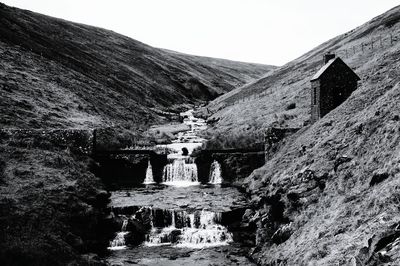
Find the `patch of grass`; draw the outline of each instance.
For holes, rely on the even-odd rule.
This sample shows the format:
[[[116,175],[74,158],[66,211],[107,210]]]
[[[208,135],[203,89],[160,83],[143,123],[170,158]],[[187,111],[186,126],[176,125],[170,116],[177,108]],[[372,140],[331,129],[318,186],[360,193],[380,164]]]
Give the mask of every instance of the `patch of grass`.
[[[242,131],[228,132],[229,133],[220,132],[216,132],[209,136],[208,141],[203,144],[202,149],[207,149],[211,150],[218,149],[229,149],[233,148],[238,149],[253,149],[264,150],[264,133],[260,131],[246,130]]]
[[[43,136],[37,135],[31,135],[28,139],[37,144],[28,148],[22,144],[28,140],[24,134],[12,134],[11,138],[3,139],[0,145],[0,181],[5,184],[0,184],[0,265],[66,265],[70,263],[74,265],[86,265],[79,254],[86,252],[98,252],[107,245],[107,240],[100,231],[107,232],[107,228],[101,228],[101,221],[106,215],[104,211],[106,204],[97,200],[97,196],[102,192],[102,183],[89,171],[91,159],[81,153],[75,153],[59,144],[53,143],[49,149],[47,145],[42,145]],[[71,235],[75,236],[71,242]]]

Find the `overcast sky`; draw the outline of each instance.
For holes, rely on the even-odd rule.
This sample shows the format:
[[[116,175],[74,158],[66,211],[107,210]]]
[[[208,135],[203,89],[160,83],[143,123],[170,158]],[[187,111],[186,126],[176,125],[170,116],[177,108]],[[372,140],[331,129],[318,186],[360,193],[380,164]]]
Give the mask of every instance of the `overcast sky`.
[[[153,46],[198,55],[216,57],[242,61],[281,65],[300,56],[317,45],[339,34],[344,33],[399,4],[399,0],[337,0],[333,1],[313,0],[111,0],[0,0],[6,4],[73,21],[107,28]]]

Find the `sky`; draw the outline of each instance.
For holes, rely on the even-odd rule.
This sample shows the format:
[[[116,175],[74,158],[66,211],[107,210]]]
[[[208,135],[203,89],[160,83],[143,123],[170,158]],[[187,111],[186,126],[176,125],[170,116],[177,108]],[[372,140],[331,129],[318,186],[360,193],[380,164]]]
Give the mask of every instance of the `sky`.
[[[251,62],[276,65],[282,65],[300,56],[320,44],[338,35],[346,32],[366,22],[376,16],[400,4],[399,0],[337,0],[333,1],[321,0],[111,0],[0,0],[5,4],[76,22],[97,26],[112,30],[153,46],[196,55],[215,57],[247,62]]]

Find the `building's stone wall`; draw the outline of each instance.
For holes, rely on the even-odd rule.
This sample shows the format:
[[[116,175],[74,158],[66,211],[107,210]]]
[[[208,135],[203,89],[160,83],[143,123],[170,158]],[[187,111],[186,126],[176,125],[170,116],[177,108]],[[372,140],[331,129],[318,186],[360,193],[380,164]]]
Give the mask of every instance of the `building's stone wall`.
[[[326,69],[323,75],[322,75],[317,79],[311,81],[311,123],[313,123],[324,116],[344,102],[349,97],[353,91],[357,89],[357,84],[358,78],[352,70],[341,60],[337,60]]]

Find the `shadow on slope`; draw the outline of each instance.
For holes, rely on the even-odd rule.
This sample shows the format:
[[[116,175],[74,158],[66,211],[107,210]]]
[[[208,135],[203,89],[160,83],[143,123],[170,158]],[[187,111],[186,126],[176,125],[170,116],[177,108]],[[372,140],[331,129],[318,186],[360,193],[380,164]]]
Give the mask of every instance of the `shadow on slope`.
[[[0,85],[2,89],[1,106],[9,106],[2,117],[0,123],[8,127],[94,127],[100,125],[122,124],[128,128],[132,124],[142,124],[153,121],[160,121],[164,115],[161,111],[169,111],[173,105],[211,100],[217,96],[264,74],[270,70],[271,66],[244,63],[191,56],[154,48],[111,31],[54,18],[27,11],[9,7],[0,4],[0,52],[2,59],[0,70]]]

